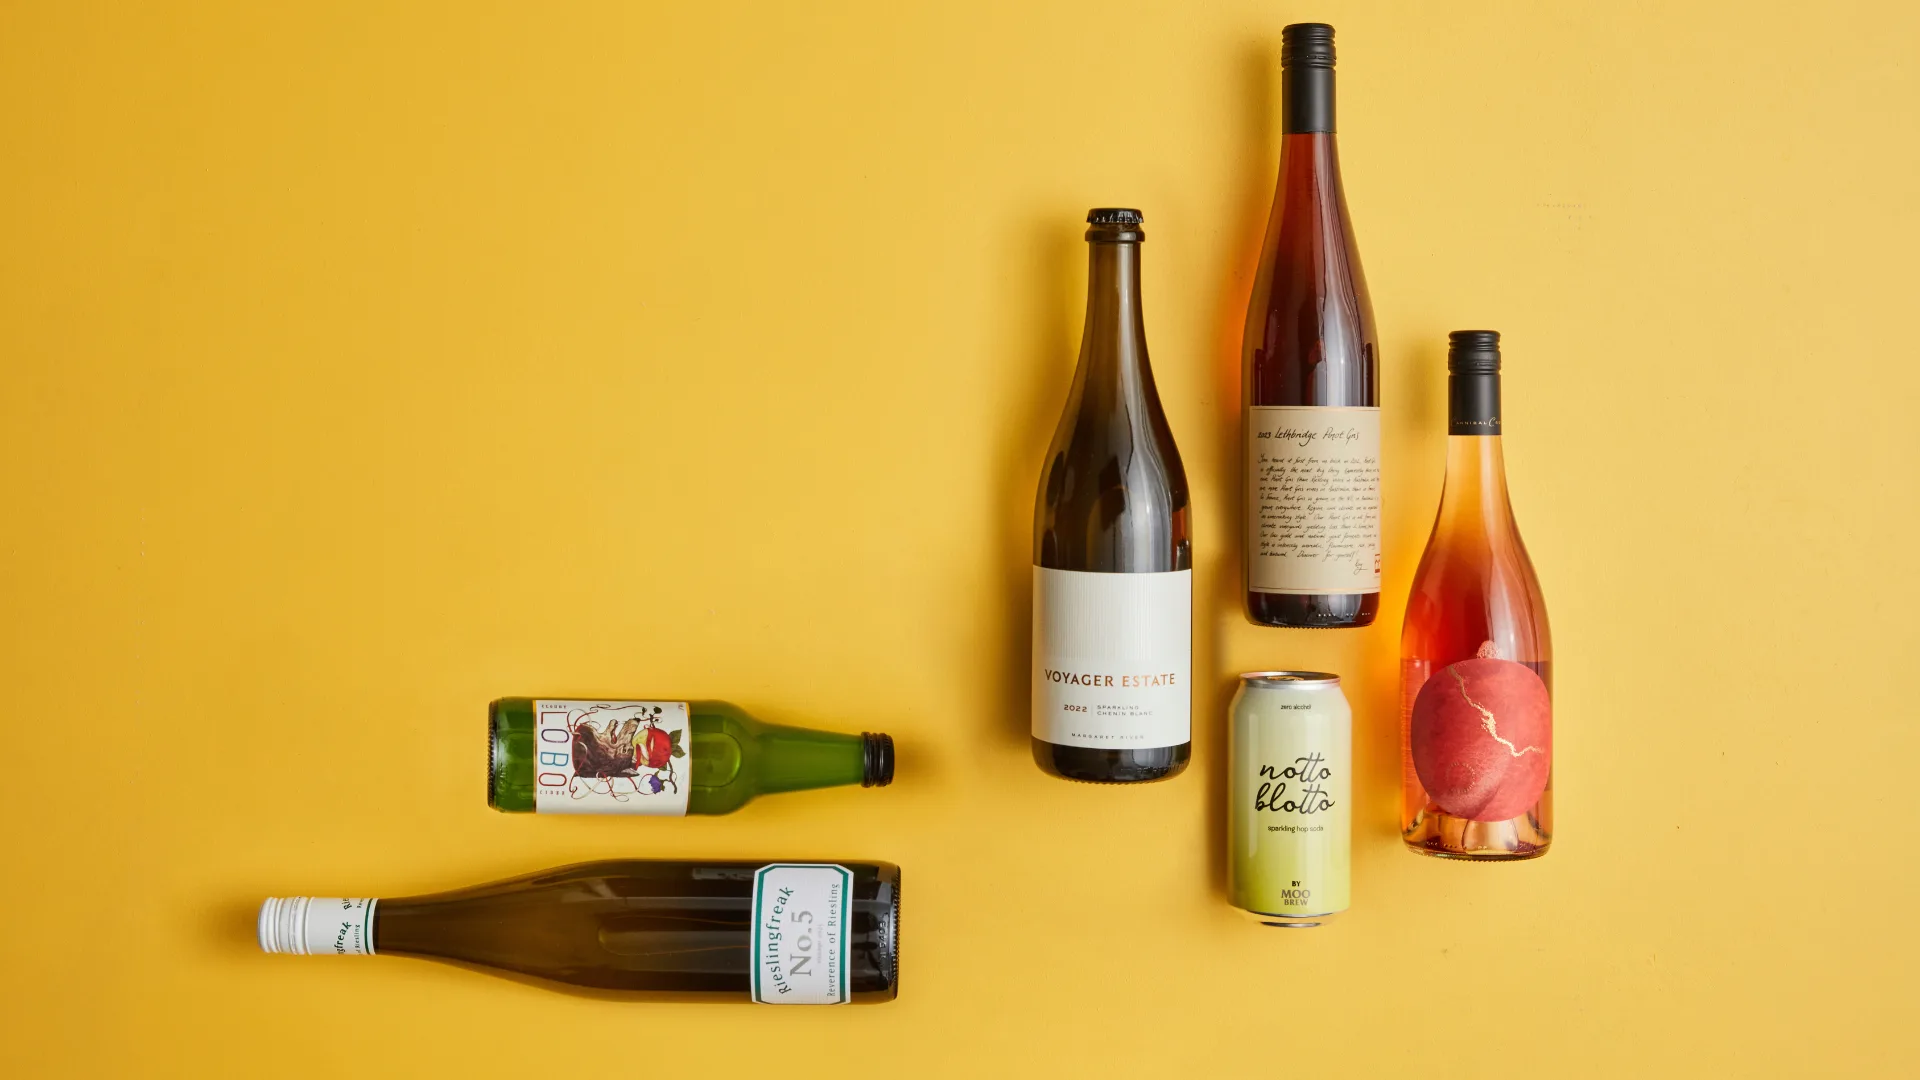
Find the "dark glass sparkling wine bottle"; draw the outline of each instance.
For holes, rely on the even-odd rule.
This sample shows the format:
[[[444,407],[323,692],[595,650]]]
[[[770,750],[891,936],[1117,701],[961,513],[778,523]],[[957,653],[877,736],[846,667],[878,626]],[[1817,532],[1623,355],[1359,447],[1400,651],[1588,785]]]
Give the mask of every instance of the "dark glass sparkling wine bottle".
[[[759,795],[844,785],[885,786],[893,780],[893,739],[883,733],[843,734],[770,724],[727,702],[503,698],[489,705],[488,801],[496,810],[550,813],[664,815],[732,813]]]
[[[1544,598],[1509,502],[1503,459],[1499,333],[1488,331],[1455,331],[1449,349],[1449,442],[1444,490],[1431,536],[1412,583],[1402,635],[1403,840],[1412,851],[1433,856],[1489,861],[1529,859],[1545,853],[1553,838],[1552,772],[1551,640]]]
[[[1047,773],[1079,781],[1119,783],[1160,780],[1183,771],[1190,757],[1191,557],[1187,482],[1149,367],[1140,296],[1141,213],[1130,209],[1097,209],[1089,213],[1090,270],[1085,324],[1077,370],[1040,479],[1035,518],[1033,618],[1032,747],[1035,762]]]
[[[888,862],[795,863],[622,860],[580,864],[444,893],[397,899],[297,897],[267,899],[261,909],[258,928],[261,949],[271,953],[355,955],[386,954],[438,960],[586,996],[631,1000],[834,1004],[887,1002],[897,996],[900,870]]]
[[[1361,627],[1372,623],[1378,608],[1381,575],[1380,532],[1378,352],[1373,317],[1344,193],[1336,151],[1333,28],[1323,24],[1294,24],[1283,29],[1283,130],[1280,175],[1250,305],[1243,343],[1245,426],[1245,607],[1250,621],[1263,626],[1311,628]]]

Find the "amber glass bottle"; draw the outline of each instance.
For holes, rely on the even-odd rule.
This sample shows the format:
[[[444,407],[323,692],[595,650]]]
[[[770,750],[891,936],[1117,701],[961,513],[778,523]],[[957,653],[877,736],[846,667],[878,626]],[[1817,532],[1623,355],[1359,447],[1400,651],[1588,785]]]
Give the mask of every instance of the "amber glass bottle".
[[[1449,354],[1449,443],[1445,485],[1435,525],[1412,586],[1402,634],[1403,774],[1403,837],[1409,848],[1424,855],[1483,860],[1526,859],[1545,853],[1551,841],[1551,644],[1544,599],[1510,507],[1502,456],[1499,334],[1491,331],[1454,331]]]
[[[1333,28],[1322,24],[1295,24],[1283,29],[1283,129],[1280,175],[1243,337],[1245,428],[1245,608],[1250,621],[1265,626],[1311,628],[1361,627],[1372,623],[1379,605],[1380,541],[1378,356],[1373,317],[1341,180],[1335,137]]]
[[[1089,213],[1090,268],[1086,315],[1078,367],[1040,479],[1035,516],[1032,677],[1032,753],[1038,766],[1051,774],[1074,780],[1114,783],[1153,781],[1183,771],[1190,756],[1191,574],[1188,492],[1184,471],[1149,366],[1140,295],[1141,213],[1130,209],[1097,209]]]

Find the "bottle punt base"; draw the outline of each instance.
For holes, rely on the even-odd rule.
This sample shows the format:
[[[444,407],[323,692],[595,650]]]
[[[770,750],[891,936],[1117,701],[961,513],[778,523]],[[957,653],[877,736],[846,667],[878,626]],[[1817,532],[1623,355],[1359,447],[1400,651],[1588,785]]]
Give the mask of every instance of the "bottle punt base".
[[[1551,837],[1532,814],[1498,822],[1475,821],[1446,814],[1430,807],[1421,811],[1403,833],[1403,842],[1409,851],[1429,857],[1477,862],[1510,862],[1530,860],[1545,855],[1551,843]]]
[[[1301,629],[1339,629],[1364,627],[1373,624],[1379,606],[1379,593],[1318,594],[1269,593],[1249,590],[1245,595],[1245,614],[1252,624],[1267,627]]]
[[[1093,784],[1124,784],[1154,782],[1171,778],[1184,771],[1190,759],[1191,743],[1168,747],[1115,750],[1055,744],[1034,737],[1031,742],[1034,761],[1043,772],[1064,779]]]

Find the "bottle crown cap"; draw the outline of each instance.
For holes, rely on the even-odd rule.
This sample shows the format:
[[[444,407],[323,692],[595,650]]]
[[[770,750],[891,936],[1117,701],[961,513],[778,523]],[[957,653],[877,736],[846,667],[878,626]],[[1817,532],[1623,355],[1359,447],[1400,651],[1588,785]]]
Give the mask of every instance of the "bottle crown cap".
[[[1137,225],[1145,222],[1142,214],[1138,209],[1118,208],[1096,208],[1090,210],[1086,220],[1092,224],[1118,224]]]

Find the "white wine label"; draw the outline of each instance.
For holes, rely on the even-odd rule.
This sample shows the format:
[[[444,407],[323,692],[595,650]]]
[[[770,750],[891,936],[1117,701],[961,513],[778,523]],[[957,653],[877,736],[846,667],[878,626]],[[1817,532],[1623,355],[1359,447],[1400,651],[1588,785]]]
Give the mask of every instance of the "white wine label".
[[[845,867],[833,864],[772,864],[756,870],[753,898],[752,997],[755,1002],[778,1004],[842,1004],[849,1001],[848,942],[852,875]]]
[[[268,899],[263,903],[258,924],[259,943],[265,952],[304,955],[371,955],[373,951],[373,921],[377,900],[369,898],[287,897]]]
[[[1191,570],[1147,573],[1104,573],[1057,570],[1035,566],[1034,570],[1032,718],[1033,737],[1056,744],[1111,749],[1155,748],[1182,745],[1191,739]]]
[[[535,704],[535,809],[539,813],[681,815],[687,813],[690,741],[690,708],[687,702],[536,700]]]
[[[1251,592],[1325,594],[1379,592],[1381,582],[1380,413],[1378,407],[1254,406],[1248,409],[1247,583]]]

